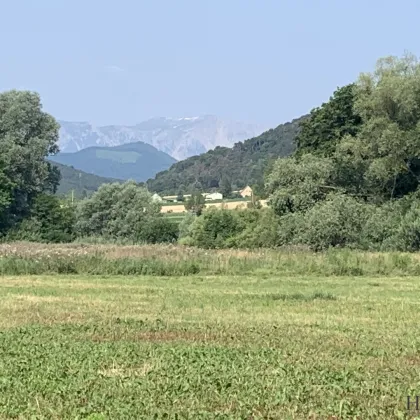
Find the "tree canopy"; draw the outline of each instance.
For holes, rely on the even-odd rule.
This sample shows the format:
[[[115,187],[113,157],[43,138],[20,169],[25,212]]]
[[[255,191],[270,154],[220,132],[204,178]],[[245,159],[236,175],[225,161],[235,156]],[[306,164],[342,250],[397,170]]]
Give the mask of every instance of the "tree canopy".
[[[292,228],[294,240],[312,244],[316,247],[336,246],[355,242],[357,237],[365,238],[366,243],[382,242],[400,249],[415,249],[420,230],[414,221],[418,210],[418,190],[420,178],[420,64],[416,57],[408,54],[401,58],[389,57],[378,60],[374,72],[361,74],[356,83],[337,90],[327,104],[313,110],[296,138],[297,150],[292,157],[277,159],[266,179],[266,190],[270,196],[270,202],[274,210]],[[349,216],[348,208],[353,208],[358,215],[356,219]],[[388,221],[392,210],[400,216]],[[407,198],[403,207],[397,199]],[[395,228],[385,227],[383,221],[387,221]],[[369,237],[365,236],[365,232],[371,232]],[[381,235],[380,230],[389,233]],[[410,228],[413,233],[407,234]]]
[[[160,204],[152,199],[152,195],[144,188],[140,187],[132,180],[123,184],[118,183],[104,184],[91,197],[80,202],[77,211],[77,218],[76,229],[81,236],[100,236],[118,238],[130,238],[134,240],[139,240],[144,227],[150,219],[158,216],[160,211]]]
[[[300,125],[301,128],[295,139],[298,155],[309,153],[326,156],[330,156],[334,151],[338,141],[347,135],[354,136],[358,133],[362,123],[361,117],[354,107],[356,86],[352,84],[336,89],[329,101],[312,110],[308,118],[302,121]]]
[[[36,196],[44,191],[55,192],[60,179],[59,172],[46,161],[46,157],[58,152],[57,144],[59,132],[59,126],[53,117],[43,111],[39,95],[35,93],[26,91],[9,91],[0,94],[0,234],[21,220],[28,214],[32,203]]]

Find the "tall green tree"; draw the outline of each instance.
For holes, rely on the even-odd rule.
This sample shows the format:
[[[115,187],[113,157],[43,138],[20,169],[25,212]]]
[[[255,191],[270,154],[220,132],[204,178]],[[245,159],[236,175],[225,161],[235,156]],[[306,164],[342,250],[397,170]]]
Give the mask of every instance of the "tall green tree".
[[[270,203],[276,213],[281,216],[288,213],[306,211],[312,207],[318,202],[324,200],[327,194],[338,189],[333,183],[334,175],[334,166],[332,160],[328,158],[307,154],[298,159],[294,157],[278,159],[274,164],[270,174],[267,176],[266,189],[267,193],[270,194]]]
[[[60,242],[71,242],[74,238],[74,230],[75,220],[74,207],[68,202],[62,201],[56,196],[49,194],[41,193],[35,198],[30,210],[29,215],[13,229],[8,234],[8,239],[55,243]]]
[[[177,198],[176,198],[178,202],[183,202],[184,200],[185,187],[182,183],[182,185],[180,185],[177,196]]]
[[[296,154],[301,155],[307,153],[324,156],[330,156],[334,153],[336,145],[345,136],[355,136],[359,131],[362,123],[362,119],[359,113],[355,110],[354,105],[356,98],[356,84],[349,84],[336,90],[333,94],[329,101],[312,110],[308,118],[304,119],[300,124],[301,128],[295,139],[297,149]]]
[[[228,177],[224,176],[225,177],[222,177],[219,190],[223,197],[227,198],[231,196],[232,192],[232,187],[230,179]]]
[[[59,182],[59,173],[45,160],[48,156],[58,152],[59,125],[52,116],[43,111],[40,98],[37,93],[25,91],[9,91],[0,94],[0,233],[4,232],[29,214],[30,207],[37,195],[44,191],[54,192]]]
[[[354,107],[356,112],[361,116],[363,123],[356,136],[346,136],[338,146],[335,157],[342,170],[351,175],[353,179],[359,179],[362,189],[370,196],[375,197],[380,201],[400,197],[416,189],[419,185],[420,173],[420,65],[416,57],[408,54],[401,58],[389,57],[378,60],[375,72],[362,74],[357,82],[356,97]]]
[[[205,199],[203,195],[200,192],[196,191],[191,195],[185,203],[184,205],[185,209],[192,212],[198,216],[200,216],[203,211],[205,207]]]
[[[81,201],[78,205],[76,214],[77,218],[76,228],[77,232],[80,236],[100,236],[112,239],[128,239],[138,243],[145,240],[145,236],[149,236],[149,230],[148,225],[156,222],[156,219],[162,217],[160,213],[160,204],[152,199],[152,195],[143,187],[138,186],[134,181],[129,181],[123,184],[115,183],[102,185],[90,198]]]

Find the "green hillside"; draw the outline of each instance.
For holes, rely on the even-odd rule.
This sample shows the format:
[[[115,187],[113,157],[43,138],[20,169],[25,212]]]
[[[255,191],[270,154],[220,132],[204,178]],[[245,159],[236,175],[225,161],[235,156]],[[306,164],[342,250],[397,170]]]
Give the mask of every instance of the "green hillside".
[[[295,148],[294,140],[299,130],[300,124],[306,117],[301,117],[289,123],[283,124],[256,137],[245,141],[236,143],[232,148],[218,147],[201,155],[192,157],[174,164],[168,170],[158,173],[155,178],[147,181],[149,189],[161,193],[177,193],[180,187],[184,186],[186,191],[191,190],[198,181],[205,190],[218,187],[223,176],[229,178],[234,188],[241,188],[247,185],[262,182],[264,171],[268,163],[272,158],[291,155]]]
[[[176,160],[167,154],[158,150],[154,147],[148,144],[141,142],[129,143],[114,147],[92,147],[73,153],[60,153],[50,159],[56,162],[70,166],[88,173],[108,178],[113,178],[125,180],[132,179],[139,182],[145,181],[159,172],[169,168]]]
[[[73,189],[75,198],[79,198],[90,195],[98,189],[103,183],[119,182],[119,180],[108,178],[106,178],[91,174],[78,170],[70,166],[64,165],[54,162],[51,163],[59,169],[61,176],[61,180],[57,191],[57,195],[69,195]]]

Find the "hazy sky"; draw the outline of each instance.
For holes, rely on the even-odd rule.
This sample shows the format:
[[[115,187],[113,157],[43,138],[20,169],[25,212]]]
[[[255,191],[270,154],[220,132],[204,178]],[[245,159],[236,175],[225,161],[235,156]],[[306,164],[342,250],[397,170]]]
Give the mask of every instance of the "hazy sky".
[[[372,71],[377,58],[388,55],[402,55],[406,49],[420,56],[420,0],[86,0],[0,0],[0,35],[2,42],[0,57],[0,91],[13,88],[36,90],[41,94],[45,109],[59,119],[92,122],[96,124],[133,124],[153,116],[194,116],[212,114],[234,119],[274,126],[303,114],[327,99],[336,87],[353,81],[361,71]]]

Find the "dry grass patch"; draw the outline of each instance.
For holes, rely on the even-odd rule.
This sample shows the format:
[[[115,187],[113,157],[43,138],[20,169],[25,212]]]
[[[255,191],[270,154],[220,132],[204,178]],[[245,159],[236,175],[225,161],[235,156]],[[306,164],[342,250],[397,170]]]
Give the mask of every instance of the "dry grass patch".
[[[106,368],[98,370],[98,375],[105,377],[118,377],[122,378],[139,377],[143,377],[150,372],[155,368],[155,364],[145,362],[142,366],[136,367],[119,367],[115,364],[110,368]]]

